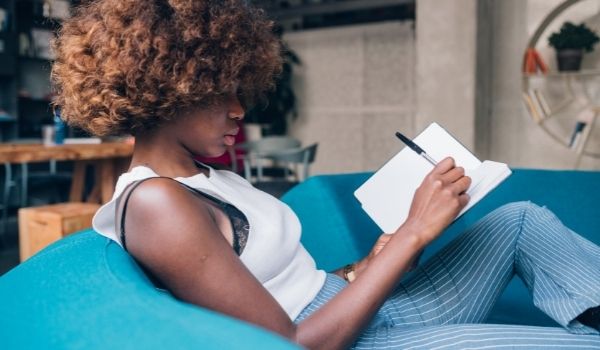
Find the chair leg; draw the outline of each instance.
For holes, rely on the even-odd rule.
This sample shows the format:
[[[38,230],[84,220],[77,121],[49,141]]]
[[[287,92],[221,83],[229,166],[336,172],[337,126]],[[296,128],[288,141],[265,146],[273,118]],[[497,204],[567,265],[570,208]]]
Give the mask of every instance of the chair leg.
[[[21,166],[21,207],[25,207],[27,206],[28,186],[28,164],[26,163],[22,163]]]
[[[0,231],[0,248],[6,246],[5,239],[5,235],[7,231],[7,221],[6,206],[2,206],[2,219]]]
[[[53,159],[49,161],[49,170],[51,174],[56,174],[57,170],[57,161]]]
[[[4,244],[4,237],[7,230],[7,209],[6,205],[2,205],[2,215],[0,229],[0,247],[5,245]]]
[[[12,172],[11,165],[5,162],[5,174],[3,195],[2,202],[2,218],[0,236],[0,245],[4,246],[4,237],[7,231],[8,210],[10,194],[10,190],[12,186]]]
[[[257,176],[257,181],[259,182],[263,181],[263,175],[262,160],[261,158],[257,158],[256,162]]]
[[[251,165],[249,159],[246,157],[245,156],[243,160],[244,170],[244,175],[247,181],[250,182],[251,180]]]
[[[303,181],[307,179],[309,175],[309,169],[310,165],[309,160],[309,156],[308,152],[304,152],[303,160],[302,165],[303,171],[302,180],[300,180],[298,181]]]
[[[8,204],[5,198],[9,198],[5,194],[4,198],[4,202],[2,206],[2,219],[0,234],[0,246],[5,246],[5,237],[7,233],[8,209]]]
[[[299,183],[300,182],[303,180],[301,178],[299,165],[298,163],[294,163],[294,177],[295,181]]]

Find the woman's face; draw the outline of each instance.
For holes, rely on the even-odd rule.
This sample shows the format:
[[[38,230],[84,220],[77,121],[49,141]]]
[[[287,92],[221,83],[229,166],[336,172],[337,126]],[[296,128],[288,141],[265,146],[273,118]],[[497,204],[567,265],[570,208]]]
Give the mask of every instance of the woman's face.
[[[227,148],[233,146],[235,141],[235,136],[239,131],[240,127],[238,123],[244,118],[244,109],[235,94],[231,94],[221,102],[213,106],[194,111],[181,118],[177,123],[177,132],[180,136],[179,139],[187,149],[195,155],[206,157],[216,157],[220,156],[226,152]]]

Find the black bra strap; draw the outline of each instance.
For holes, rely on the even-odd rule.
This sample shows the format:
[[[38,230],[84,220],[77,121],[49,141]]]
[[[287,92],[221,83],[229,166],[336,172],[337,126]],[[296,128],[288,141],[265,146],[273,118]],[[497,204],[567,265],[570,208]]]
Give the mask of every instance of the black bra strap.
[[[129,200],[132,193],[139,185],[145,181],[157,177],[151,177],[135,181],[127,187],[128,193],[127,193],[123,204],[122,213],[120,220],[120,237],[122,245],[125,251],[127,251],[125,233],[125,221],[127,206]]]

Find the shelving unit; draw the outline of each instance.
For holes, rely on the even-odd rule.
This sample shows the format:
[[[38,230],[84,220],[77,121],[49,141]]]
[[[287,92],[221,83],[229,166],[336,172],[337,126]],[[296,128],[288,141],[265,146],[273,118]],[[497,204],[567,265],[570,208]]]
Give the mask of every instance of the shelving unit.
[[[15,12],[15,0],[0,0],[0,10],[3,14],[2,23],[0,29],[0,59],[0,141],[17,137],[17,110],[16,89],[17,83],[15,78],[17,45],[16,36],[16,24],[14,16]]]
[[[7,23],[6,29],[0,32],[0,49],[0,142],[21,138],[40,138],[42,125],[52,123],[50,72],[52,59],[49,49],[50,45],[50,39],[59,27],[62,20],[54,17],[60,12],[64,13],[64,8],[78,3],[78,1],[54,0],[0,0],[0,10],[5,10]],[[0,22],[2,22],[2,11],[0,11]]]
[[[52,124],[52,111],[50,104],[52,99],[50,79],[51,63],[51,57],[49,49],[49,41],[60,25],[60,21],[49,17],[49,5],[46,1],[34,0],[18,0],[16,7],[17,29],[19,42],[17,75],[18,79],[17,97],[18,113],[18,137],[29,138],[40,137],[43,124]]]
[[[553,139],[564,147],[572,149],[575,155],[574,168],[578,168],[584,156],[596,158],[600,158],[600,149],[588,147],[591,138],[600,136],[596,126],[596,121],[600,112],[600,101],[590,93],[591,86],[597,86],[600,81],[600,70],[586,70],[575,72],[550,72],[545,75],[525,75],[523,84],[524,88],[523,94],[530,115],[537,125]],[[562,91],[562,98],[552,101],[544,97],[544,90],[536,88],[537,83],[542,83],[546,86],[554,82],[553,89]],[[582,120],[586,120],[586,124],[575,143],[571,143],[575,125]]]
[[[523,74],[522,92],[524,101],[530,116],[539,127],[556,142],[573,151],[574,158],[573,167],[579,168],[583,157],[600,158],[600,148],[595,140],[600,137],[600,130],[598,130],[597,120],[600,113],[600,90],[596,87],[600,86],[600,69],[585,69],[578,71],[564,71],[548,72],[544,74]],[[558,15],[582,0],[566,0],[549,13],[536,30],[530,39],[526,49],[535,49],[542,35],[547,28]],[[583,121],[585,123],[582,129],[578,129]]]

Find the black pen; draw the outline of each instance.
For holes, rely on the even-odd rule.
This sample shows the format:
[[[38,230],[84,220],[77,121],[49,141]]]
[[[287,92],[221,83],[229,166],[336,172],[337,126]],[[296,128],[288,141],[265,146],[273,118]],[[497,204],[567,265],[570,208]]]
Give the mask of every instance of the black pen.
[[[411,140],[399,132],[396,132],[396,136],[405,144],[419,155],[426,159],[429,163],[436,167],[437,163],[433,158],[432,158],[420,147]]]

